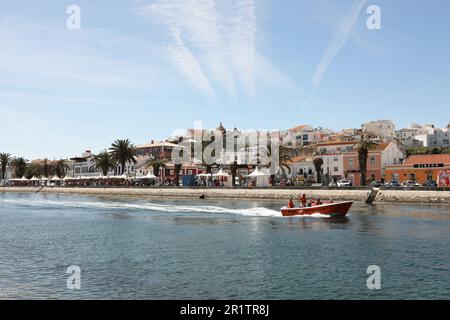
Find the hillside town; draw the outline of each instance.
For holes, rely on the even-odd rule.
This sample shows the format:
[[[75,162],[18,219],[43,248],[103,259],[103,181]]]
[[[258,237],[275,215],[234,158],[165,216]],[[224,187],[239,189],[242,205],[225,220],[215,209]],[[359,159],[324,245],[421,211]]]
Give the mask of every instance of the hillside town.
[[[382,186],[450,186],[450,124],[442,128],[431,125],[412,124],[407,128],[397,129],[391,120],[378,120],[362,124],[361,128],[345,129],[339,132],[309,125],[301,125],[285,130],[257,131],[247,132],[237,128],[226,129],[222,123],[215,129],[187,129],[184,134],[169,137],[161,141],[150,140],[146,143],[134,145],[130,140],[118,140],[104,150],[87,150],[68,159],[37,159],[29,160],[2,152],[0,156],[2,185],[21,186],[189,186],[261,187],[276,186]],[[238,146],[234,141],[256,135],[261,138],[262,134],[279,145],[278,165],[275,170],[271,170],[261,162],[261,146],[253,147],[247,143]],[[210,163],[192,153],[180,163],[173,160],[174,149],[181,148],[194,150],[197,146],[203,151],[207,148],[204,139],[207,135],[209,140],[217,135],[224,136],[223,144],[214,155],[214,160]],[[227,146],[227,141],[233,141],[231,150]]]

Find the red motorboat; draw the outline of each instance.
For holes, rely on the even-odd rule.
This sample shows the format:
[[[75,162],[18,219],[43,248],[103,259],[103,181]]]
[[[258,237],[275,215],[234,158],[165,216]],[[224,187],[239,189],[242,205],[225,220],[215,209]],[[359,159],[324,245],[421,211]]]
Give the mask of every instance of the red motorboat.
[[[347,214],[353,203],[353,201],[346,201],[344,202],[338,202],[326,203],[319,205],[314,205],[310,207],[305,207],[291,208],[285,207],[281,208],[282,215],[285,216],[308,215],[317,214],[321,214],[328,215],[332,217],[343,217]]]

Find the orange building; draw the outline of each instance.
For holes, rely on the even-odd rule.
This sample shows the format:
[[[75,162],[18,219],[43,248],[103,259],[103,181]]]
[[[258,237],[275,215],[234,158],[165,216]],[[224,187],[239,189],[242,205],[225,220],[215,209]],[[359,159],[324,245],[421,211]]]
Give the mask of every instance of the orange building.
[[[387,179],[385,168],[390,165],[400,163],[403,157],[403,153],[398,147],[397,143],[393,142],[380,143],[374,150],[369,151],[367,160],[366,173],[366,178],[368,183],[373,180],[380,181],[385,181]],[[344,174],[345,178],[351,180],[354,186],[360,186],[361,182],[361,173],[359,165],[359,159],[357,150],[343,153],[344,169]]]
[[[436,181],[438,184],[450,186],[450,183],[448,178],[450,173],[450,154],[434,154],[430,155],[413,155],[406,159],[404,163],[400,165],[392,165],[386,167],[386,181],[396,181],[401,182],[405,180],[411,180],[416,182],[422,184],[428,181]]]

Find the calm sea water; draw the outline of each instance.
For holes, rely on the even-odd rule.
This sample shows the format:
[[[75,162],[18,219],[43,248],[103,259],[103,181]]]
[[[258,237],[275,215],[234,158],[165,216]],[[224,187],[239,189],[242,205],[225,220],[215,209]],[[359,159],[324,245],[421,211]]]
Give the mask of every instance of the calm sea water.
[[[15,299],[242,299],[450,299],[450,206],[389,204],[369,206],[361,204],[355,205],[346,219],[333,219],[321,217],[280,218],[279,209],[285,203],[237,201],[176,201],[68,195],[24,194],[0,194],[0,298]],[[371,291],[366,286],[368,265],[378,265],[381,269],[381,290]],[[68,290],[66,270],[71,264],[81,267],[81,290]]]

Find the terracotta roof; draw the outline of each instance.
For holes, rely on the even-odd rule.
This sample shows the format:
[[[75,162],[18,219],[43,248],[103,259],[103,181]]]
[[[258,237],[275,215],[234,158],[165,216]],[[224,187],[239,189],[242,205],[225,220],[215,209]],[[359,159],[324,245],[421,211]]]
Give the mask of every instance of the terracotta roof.
[[[324,146],[341,145],[354,145],[358,143],[357,141],[330,141],[328,142],[322,142],[315,145],[318,146]]]
[[[291,163],[302,162],[306,160],[306,158],[301,156],[299,156],[291,158],[291,160],[289,162]]]
[[[168,142],[165,141],[161,142],[151,143],[139,145],[134,148],[142,148],[159,147],[175,147],[178,145]]]
[[[450,154],[433,154],[429,155],[413,155],[407,158],[405,162],[404,161],[404,165],[425,164],[437,164],[441,163],[446,164],[450,164]]]
[[[390,144],[390,142],[386,143],[381,143],[372,151],[381,151],[386,149]]]
[[[291,132],[300,132],[304,130],[306,128],[311,126],[308,125],[299,125],[291,129],[288,130]]]

